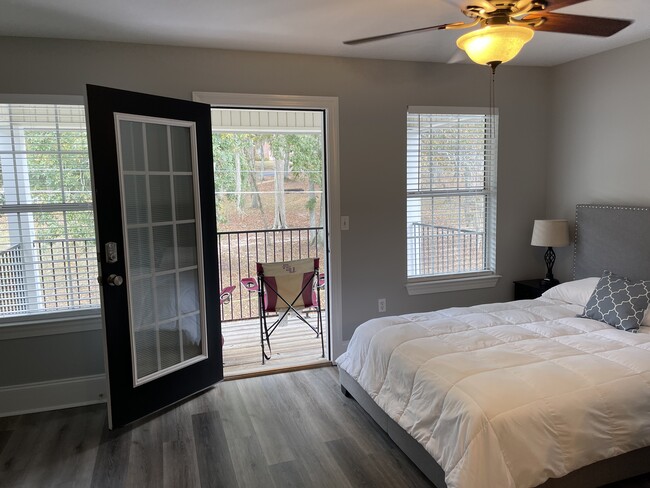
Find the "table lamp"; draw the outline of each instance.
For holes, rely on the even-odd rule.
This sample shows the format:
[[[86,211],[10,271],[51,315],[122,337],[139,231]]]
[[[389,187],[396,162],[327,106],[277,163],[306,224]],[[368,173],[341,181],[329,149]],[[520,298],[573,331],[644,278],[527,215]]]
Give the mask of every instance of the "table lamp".
[[[553,247],[561,247],[566,246],[570,243],[569,236],[568,220],[562,219],[554,219],[552,220],[535,220],[531,242],[531,245],[536,246],[547,247],[544,258],[547,268],[547,274],[543,281],[543,285],[551,287],[558,284],[558,280],[554,279],[552,272],[553,267],[556,257]]]

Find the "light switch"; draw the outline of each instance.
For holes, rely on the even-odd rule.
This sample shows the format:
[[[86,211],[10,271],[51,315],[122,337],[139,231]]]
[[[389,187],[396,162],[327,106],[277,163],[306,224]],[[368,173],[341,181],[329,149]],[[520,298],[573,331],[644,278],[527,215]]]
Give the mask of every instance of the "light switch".
[[[349,217],[347,216],[341,216],[340,220],[341,226],[341,230],[347,231],[348,229],[349,231]]]

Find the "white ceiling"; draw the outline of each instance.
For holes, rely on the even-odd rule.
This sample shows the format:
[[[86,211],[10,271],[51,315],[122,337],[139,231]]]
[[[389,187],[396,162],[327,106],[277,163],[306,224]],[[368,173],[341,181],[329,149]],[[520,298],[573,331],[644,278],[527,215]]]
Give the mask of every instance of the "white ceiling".
[[[455,40],[463,31],[436,31],[356,46],[342,45],[345,40],[440,24],[468,20],[459,10],[470,0],[43,0],[3,0],[0,9],[0,35],[13,36],[95,40],[277,52],[314,54],[381,59],[439,62],[458,61],[467,62],[463,56],[458,56]],[[534,66],[551,66],[650,38],[650,15],[647,10],[649,0],[590,0],[555,12],[635,20],[631,26],[609,38],[539,32],[511,64]]]

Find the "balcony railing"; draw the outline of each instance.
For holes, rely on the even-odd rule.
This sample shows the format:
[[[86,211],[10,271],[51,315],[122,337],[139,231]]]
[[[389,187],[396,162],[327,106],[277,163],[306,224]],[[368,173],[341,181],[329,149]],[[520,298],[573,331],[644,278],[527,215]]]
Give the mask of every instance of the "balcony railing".
[[[222,306],[221,312],[223,321],[246,319],[258,317],[258,299],[256,294],[249,292],[239,285],[242,278],[256,277],[256,262],[275,262],[306,258],[321,258],[321,270],[325,263],[324,240],[324,233],[323,228],[316,227],[286,229],[241,231],[237,232],[219,232],[217,236],[218,246],[220,282],[222,289],[228,286],[235,286],[230,302]]]
[[[94,239],[54,239],[50,240],[36,240],[29,246],[18,244],[0,252],[0,315],[16,315],[30,312],[41,312],[96,307],[100,305],[99,293],[96,280],[98,274],[96,252]]]
[[[41,281],[40,285],[45,301],[45,309],[54,309],[86,308],[100,305],[99,291],[97,283],[98,274],[95,239],[55,239],[51,240],[34,240],[34,249],[37,255],[38,271]]]
[[[35,240],[29,250],[19,244],[0,252],[0,315],[16,315],[34,311],[62,310],[99,306],[100,302],[96,278],[98,274],[94,239]],[[256,262],[274,262],[313,257],[321,257],[321,266],[324,266],[324,229],[312,227],[288,229],[229,232],[219,232],[217,238],[220,287],[235,286],[230,301],[220,308],[223,321],[258,318],[257,295],[244,289],[239,283],[242,278],[256,276]],[[209,303],[219,297],[208,297]]]
[[[0,314],[18,314],[26,312],[28,304],[27,299],[27,292],[23,261],[22,245],[18,244],[0,252]]]
[[[409,237],[411,249],[411,259],[409,276],[418,276],[437,275],[481,271],[485,269],[484,232],[418,223],[413,223]]]

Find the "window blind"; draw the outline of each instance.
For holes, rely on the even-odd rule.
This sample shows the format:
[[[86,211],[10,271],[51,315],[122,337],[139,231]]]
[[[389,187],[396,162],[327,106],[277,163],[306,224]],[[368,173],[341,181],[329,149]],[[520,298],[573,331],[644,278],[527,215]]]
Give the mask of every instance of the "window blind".
[[[99,307],[99,298],[91,185],[84,107],[80,105],[34,104],[13,103],[0,105],[0,317],[95,307]]]
[[[491,272],[495,271],[497,130],[498,117],[483,109],[450,109],[430,107],[409,107],[407,121],[407,278]]]

